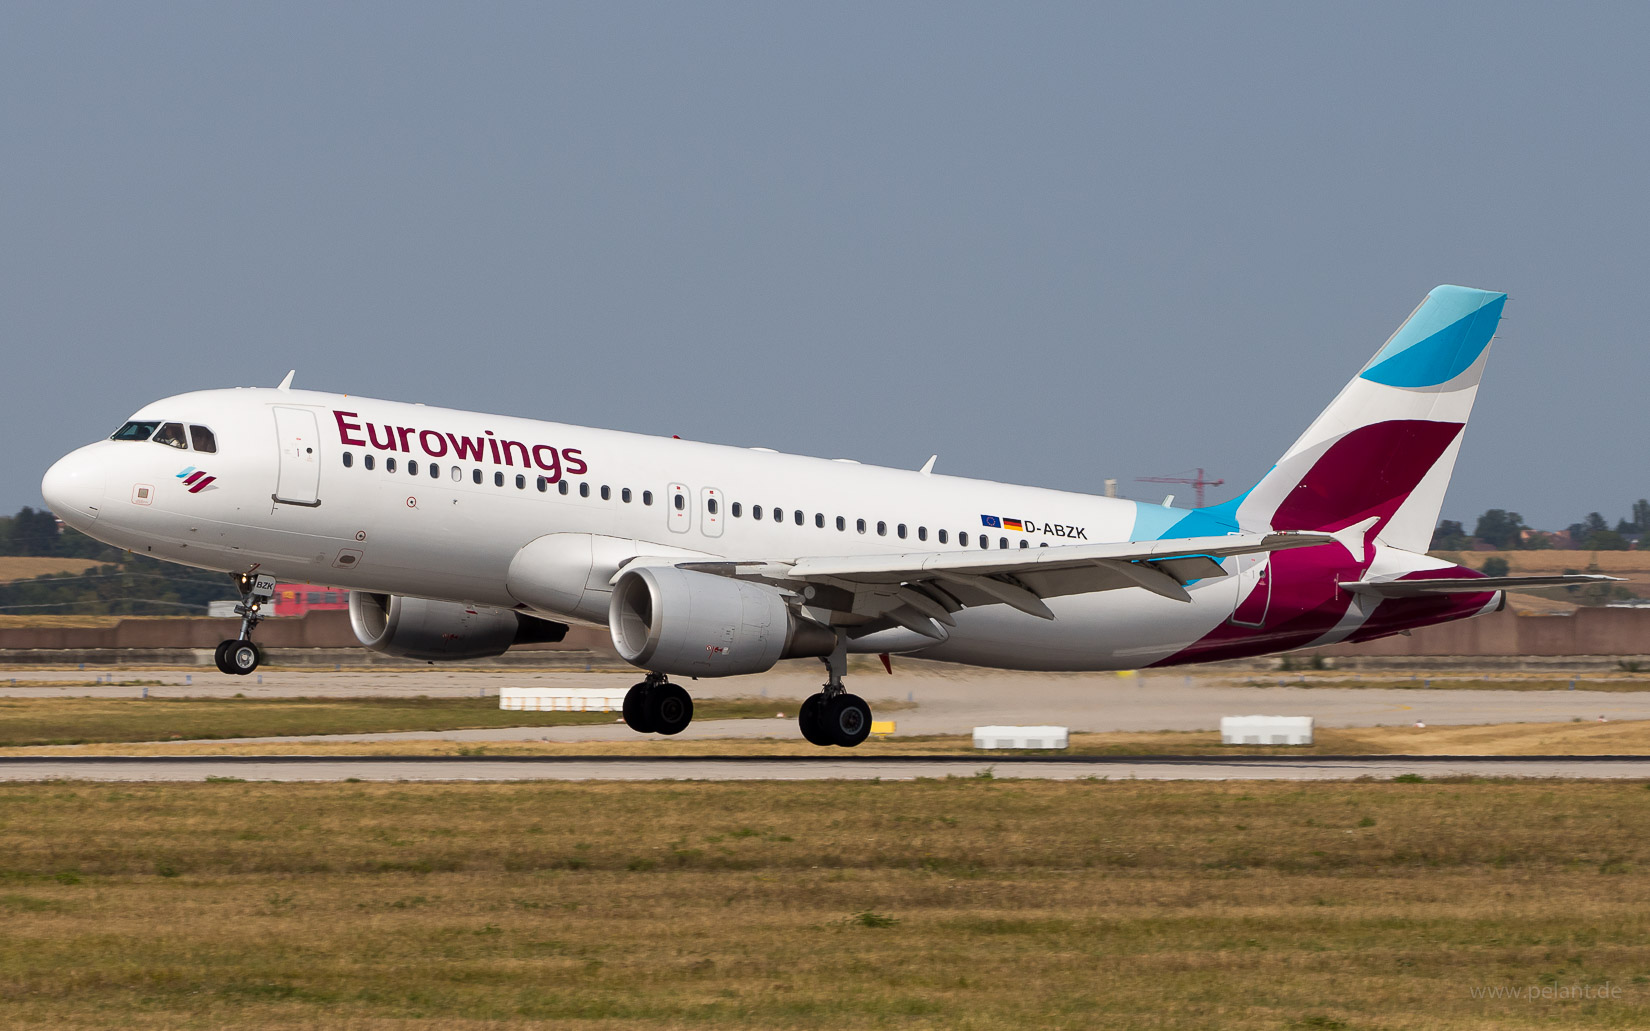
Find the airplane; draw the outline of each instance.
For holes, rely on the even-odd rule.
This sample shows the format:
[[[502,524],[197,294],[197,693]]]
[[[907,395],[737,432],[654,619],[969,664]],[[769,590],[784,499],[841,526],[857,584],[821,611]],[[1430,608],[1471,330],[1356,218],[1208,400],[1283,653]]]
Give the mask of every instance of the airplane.
[[[1501,609],[1505,590],[1612,579],[1594,575],[1491,577],[1426,554],[1507,295],[1442,285],[1427,297],[1268,472],[1236,499],[1194,509],[938,474],[934,468],[900,469],[292,388],[292,372],[277,387],[198,390],[146,404],[108,438],[70,452],[45,472],[42,494],[67,525],[121,549],[237,577],[242,629],[215,652],[220,671],[245,676],[263,660],[252,638],[275,579],[349,588],[351,627],[366,648],[431,662],[497,656],[516,643],[561,639],[572,624],[606,627],[620,656],[646,673],[624,698],[623,720],[638,732],[679,733],[692,721],[692,697],[672,679],[759,674],[786,658],[819,657],[828,680],[800,709],[799,730],[812,744],[854,747],[870,732],[871,708],[843,685],[848,653],[902,655],[989,667],[1060,672],[1160,668],[1372,639]]]

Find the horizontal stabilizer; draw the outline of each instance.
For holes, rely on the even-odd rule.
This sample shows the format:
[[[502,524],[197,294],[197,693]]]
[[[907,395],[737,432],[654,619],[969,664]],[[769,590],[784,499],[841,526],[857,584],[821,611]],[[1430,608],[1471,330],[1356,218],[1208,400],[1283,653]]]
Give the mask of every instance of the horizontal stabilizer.
[[[1338,586],[1350,592],[1388,598],[1410,598],[1439,593],[1481,593],[1499,590],[1520,590],[1622,580],[1622,578],[1598,574],[1563,574],[1563,575],[1451,578],[1399,580],[1394,579],[1341,582]]]

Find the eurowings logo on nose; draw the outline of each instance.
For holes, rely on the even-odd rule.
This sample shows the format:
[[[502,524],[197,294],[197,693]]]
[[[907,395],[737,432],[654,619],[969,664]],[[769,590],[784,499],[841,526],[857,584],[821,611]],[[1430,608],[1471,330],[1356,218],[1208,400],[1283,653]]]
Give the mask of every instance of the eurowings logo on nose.
[[[187,488],[190,493],[197,493],[216,488],[212,486],[216,478],[193,466],[189,466],[176,475]]]

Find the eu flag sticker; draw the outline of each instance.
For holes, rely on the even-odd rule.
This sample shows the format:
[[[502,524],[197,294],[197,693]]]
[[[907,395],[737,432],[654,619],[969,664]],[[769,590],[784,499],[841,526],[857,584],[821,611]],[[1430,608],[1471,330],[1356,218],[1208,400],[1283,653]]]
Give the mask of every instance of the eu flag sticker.
[[[982,526],[993,528],[1001,528],[1001,520],[997,517],[993,515],[987,515],[981,514]]]

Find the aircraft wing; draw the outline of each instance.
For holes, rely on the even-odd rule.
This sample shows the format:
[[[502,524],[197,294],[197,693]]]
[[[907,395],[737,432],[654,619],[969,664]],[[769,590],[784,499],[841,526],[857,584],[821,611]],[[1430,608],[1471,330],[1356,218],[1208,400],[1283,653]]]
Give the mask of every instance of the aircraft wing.
[[[766,582],[820,597],[819,606],[868,618],[883,617],[925,636],[939,637],[928,619],[955,626],[950,614],[965,607],[1002,603],[1047,620],[1055,617],[1043,599],[1137,586],[1178,601],[1191,601],[1185,586],[1195,580],[1225,576],[1219,560],[1230,556],[1334,543],[1332,534],[1309,532],[1278,532],[1007,550],[951,551],[882,555],[807,557],[781,561],[689,561],[674,563],[684,569]]]
[[[1340,587],[1351,592],[1387,598],[1414,598],[1436,593],[1479,593],[1500,590],[1520,590],[1622,580],[1622,578],[1599,574],[1564,574],[1559,575],[1418,579],[1407,580],[1387,579],[1341,582]]]

